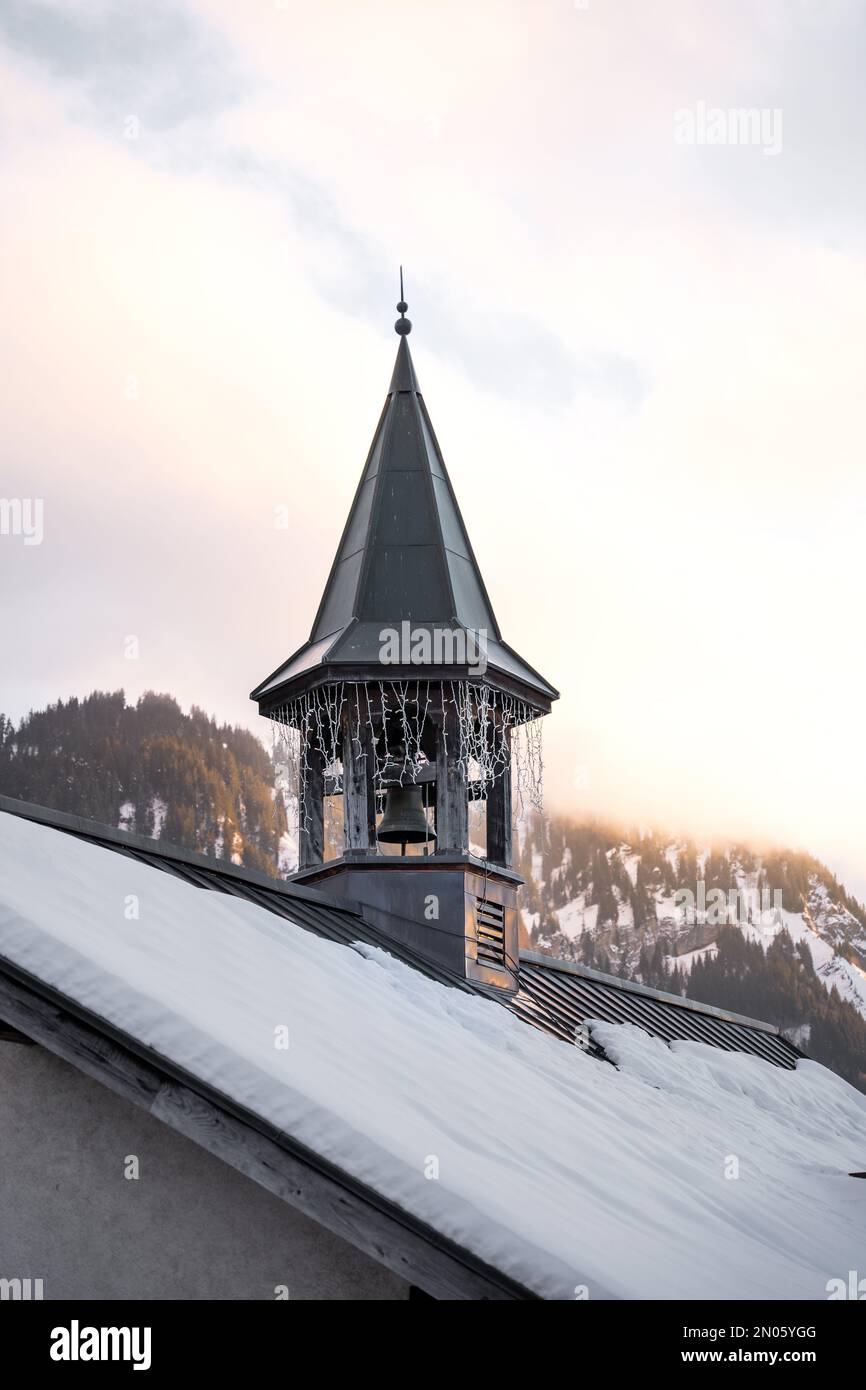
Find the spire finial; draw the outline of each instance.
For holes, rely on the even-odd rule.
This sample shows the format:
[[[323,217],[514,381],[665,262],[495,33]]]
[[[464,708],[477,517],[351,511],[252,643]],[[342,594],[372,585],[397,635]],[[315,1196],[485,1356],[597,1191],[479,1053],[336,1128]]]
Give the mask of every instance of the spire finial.
[[[404,299],[403,278],[402,264],[400,267],[400,300],[396,306],[401,316],[399,320],[395,323],[395,330],[398,335],[405,336],[411,332],[412,325],[410,320],[405,317],[405,312],[408,306]]]

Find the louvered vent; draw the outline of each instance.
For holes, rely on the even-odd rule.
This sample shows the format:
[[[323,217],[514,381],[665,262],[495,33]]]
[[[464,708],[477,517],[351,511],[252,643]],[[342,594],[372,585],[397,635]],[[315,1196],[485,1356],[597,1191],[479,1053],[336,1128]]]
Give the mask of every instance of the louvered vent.
[[[476,940],[478,961],[490,965],[505,966],[504,906],[486,899],[476,898]]]

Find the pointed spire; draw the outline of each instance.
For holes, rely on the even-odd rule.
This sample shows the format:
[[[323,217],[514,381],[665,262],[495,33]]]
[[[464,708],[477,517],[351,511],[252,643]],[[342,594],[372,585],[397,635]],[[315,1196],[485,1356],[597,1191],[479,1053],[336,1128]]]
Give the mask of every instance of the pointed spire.
[[[382,628],[409,621],[429,631],[462,629],[485,634],[489,683],[524,693],[538,708],[547,708],[557,692],[503,641],[420,390],[408,344],[409,331],[401,266],[397,354],[387,398],[308,642],[252,693],[265,713],[300,682],[308,682],[315,672],[334,672],[340,680],[349,668],[355,680],[382,678]]]
[[[420,388],[406,337],[401,338],[395,363],[388,394],[392,395],[397,392],[419,392]]]
[[[399,392],[418,392],[420,388],[415,372],[407,339],[412,327],[411,321],[405,317],[405,312],[408,307],[404,297],[403,282],[403,270],[400,266],[400,299],[396,307],[401,316],[395,324],[395,330],[400,337],[400,341],[389,390],[389,395]]]

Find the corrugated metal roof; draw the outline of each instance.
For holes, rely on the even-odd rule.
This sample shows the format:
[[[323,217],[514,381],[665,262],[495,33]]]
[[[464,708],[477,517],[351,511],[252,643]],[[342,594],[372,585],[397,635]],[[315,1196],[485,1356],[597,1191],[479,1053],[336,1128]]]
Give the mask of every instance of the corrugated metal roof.
[[[634,1024],[665,1040],[699,1040],[723,1050],[753,1053],[781,1067],[792,1069],[803,1055],[775,1026],[605,974],[581,965],[532,952],[520,952],[520,991],[509,1007],[523,1019],[562,1038],[574,1040],[575,1029],[588,1020]]]
[[[511,997],[478,985],[438,965],[366,921],[360,905],[299,884],[276,881],[267,875],[61,812],[0,796],[0,810],[72,835],[137,860],[201,888],[239,896],[324,937],[350,947],[363,944],[381,948],[440,983],[497,999],[520,1019],[574,1045],[577,1028],[588,1019],[634,1023],[663,1040],[694,1039],[728,1051],[752,1052],[779,1066],[793,1068],[802,1054],[774,1026],[610,976],[580,965],[531,952],[521,952],[518,971],[519,991]]]

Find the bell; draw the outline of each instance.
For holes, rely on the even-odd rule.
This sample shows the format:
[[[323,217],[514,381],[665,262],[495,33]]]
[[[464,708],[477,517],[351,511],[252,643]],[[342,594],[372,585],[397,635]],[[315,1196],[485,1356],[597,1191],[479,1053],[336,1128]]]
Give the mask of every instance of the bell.
[[[385,843],[414,844],[436,839],[435,833],[428,823],[422,800],[422,789],[420,785],[388,787],[383,817],[377,831],[377,839]]]

